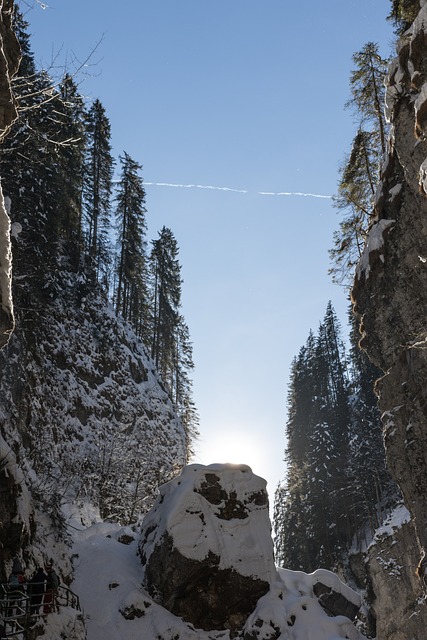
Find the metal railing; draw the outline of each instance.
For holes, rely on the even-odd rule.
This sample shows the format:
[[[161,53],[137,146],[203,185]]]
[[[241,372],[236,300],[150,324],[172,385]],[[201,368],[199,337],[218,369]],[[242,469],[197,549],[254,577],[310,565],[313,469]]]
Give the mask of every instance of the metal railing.
[[[37,585],[29,583],[18,588],[14,588],[7,584],[0,584],[0,630],[3,625],[1,638],[7,638],[26,639],[26,631],[40,616],[45,617],[51,612],[57,611],[59,606],[65,606],[81,611],[79,597],[68,588],[61,585],[49,593],[49,590],[36,593],[30,588]],[[44,583],[39,583],[39,586],[43,585],[44,590]]]

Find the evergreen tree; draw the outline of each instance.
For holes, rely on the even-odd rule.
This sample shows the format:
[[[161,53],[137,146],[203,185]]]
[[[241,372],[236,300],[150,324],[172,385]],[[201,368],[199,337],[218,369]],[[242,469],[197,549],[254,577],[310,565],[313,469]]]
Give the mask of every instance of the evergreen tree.
[[[19,115],[0,151],[0,167],[5,195],[10,196],[12,221],[19,223],[23,230],[13,245],[14,275],[14,294],[18,309],[31,307],[33,298],[38,296],[51,297],[59,284],[54,282],[59,255],[63,253],[62,242],[66,235],[64,222],[70,211],[77,208],[76,200],[69,200],[70,192],[64,187],[74,166],[70,161],[68,143],[69,137],[67,113],[68,107],[46,73],[36,71],[27,33],[27,24],[17,8],[14,16],[15,30],[21,42],[23,56],[21,65],[17,75],[13,80]],[[80,172],[77,165],[76,176]]]
[[[82,249],[82,201],[83,179],[83,165],[86,142],[86,133],[84,121],[84,109],[83,100],[72,77],[66,73],[60,85],[60,99],[58,105],[57,117],[62,137],[58,141],[62,189],[61,190],[62,196],[60,209],[61,219],[61,235],[65,241],[67,252],[72,260],[71,266],[77,270]]]
[[[350,361],[352,367],[347,366],[347,359],[340,335],[340,327],[331,303],[328,304],[324,319],[315,338],[311,332],[306,344],[292,364],[288,395],[288,419],[286,427],[287,444],[285,454],[287,465],[287,478],[276,490],[274,512],[275,546],[277,562],[290,569],[312,571],[320,566],[332,569],[343,563],[347,551],[355,539],[361,541],[368,531],[378,526],[383,512],[395,505],[399,495],[395,485],[391,482],[386,468],[379,413],[373,390],[373,381],[381,374],[358,348],[355,321],[352,317]]]
[[[361,124],[364,128],[369,127],[379,144],[382,155],[386,149],[386,124],[384,111],[385,91],[384,79],[387,73],[388,61],[382,58],[378,51],[378,44],[369,41],[361,51],[353,54],[353,61],[357,67],[352,71],[350,78],[350,86],[352,97],[347,103],[347,107],[352,107],[355,111]]]
[[[392,8],[390,13],[388,19],[392,21],[395,26],[397,35],[401,35],[408,29],[419,12],[420,6],[419,0],[391,0]]]
[[[377,367],[370,362],[366,354],[358,345],[359,336],[357,328],[357,322],[354,316],[350,311],[350,334],[352,369],[351,414],[350,472],[352,476],[353,495],[352,516],[359,524],[358,538],[368,529],[372,532],[380,524],[382,511],[387,509],[390,503],[394,502],[399,493],[396,486],[391,479],[387,470],[380,413],[374,390],[374,382],[384,374]],[[364,522],[368,523],[366,527],[359,526]]]
[[[192,384],[190,373],[194,367],[192,346],[188,327],[180,311],[181,305],[181,266],[178,259],[179,251],[177,242],[171,230],[163,226],[157,239],[153,241],[150,259],[152,286],[152,295],[151,310],[152,314],[150,342],[151,346],[151,355],[174,403],[187,434],[187,455],[189,460],[192,453],[192,444],[198,434],[198,415],[192,397]]]
[[[344,216],[339,229],[333,236],[334,246],[329,252],[333,266],[329,269],[335,282],[349,286],[353,279],[355,266],[362,252],[373,208],[375,194],[379,178],[379,169],[380,159],[385,152],[387,129],[384,112],[385,87],[384,82],[388,62],[379,55],[377,43],[368,42],[362,50],[352,56],[356,67],[351,74],[350,83],[352,97],[346,105],[354,109],[360,124],[354,140],[351,153],[341,169],[337,195],[334,199],[334,205]]]
[[[154,296],[153,307],[153,329],[151,349],[151,355],[164,381],[168,384],[169,388],[173,390],[177,356],[176,349],[177,343],[176,336],[180,321],[179,311],[181,304],[181,269],[178,259],[178,246],[175,238],[171,230],[163,227],[159,234],[159,238],[152,242],[151,265],[154,282],[153,291]]]
[[[103,106],[99,100],[95,100],[86,114],[86,125],[87,145],[84,169],[84,188],[83,193],[86,228],[87,232],[87,248],[92,266],[98,281],[102,282],[103,286],[108,290],[108,276],[111,260],[111,249],[109,240],[112,182],[114,162],[111,152],[111,127]]]
[[[194,368],[192,344],[190,340],[189,328],[183,316],[179,315],[178,323],[176,331],[176,354],[172,379],[173,386],[171,390],[172,396],[179,415],[186,431],[187,439],[187,463],[194,452],[192,446],[198,435],[198,431],[199,417],[193,400],[192,389],[192,381],[190,377],[190,373]]]
[[[143,336],[143,330],[148,312],[147,269],[146,249],[145,192],[142,179],[137,173],[143,168],[125,152],[119,159],[121,164],[121,175],[118,186],[116,214],[118,238],[117,285],[115,293],[115,301],[116,311],[133,324],[138,334]]]
[[[349,447],[349,420],[348,387],[345,352],[340,337],[340,327],[330,302],[316,339],[310,334],[307,343],[293,364],[288,398],[289,416],[287,426],[287,447],[285,455],[288,471],[286,483],[276,495],[276,501],[285,498],[285,505],[275,504],[276,553],[288,568],[311,571],[320,565],[331,569],[340,557],[340,550],[349,536],[346,517],[348,503],[347,494],[347,470]]]
[[[362,254],[373,206],[374,197],[378,181],[378,168],[379,160],[376,147],[373,143],[373,138],[371,133],[359,129],[354,140],[351,154],[340,171],[340,179],[338,187],[338,194],[333,198],[334,206],[344,215],[339,227],[339,231],[335,231],[333,236],[334,246],[329,252],[330,257],[333,265],[330,270],[334,283],[350,285],[353,279],[355,267]]]

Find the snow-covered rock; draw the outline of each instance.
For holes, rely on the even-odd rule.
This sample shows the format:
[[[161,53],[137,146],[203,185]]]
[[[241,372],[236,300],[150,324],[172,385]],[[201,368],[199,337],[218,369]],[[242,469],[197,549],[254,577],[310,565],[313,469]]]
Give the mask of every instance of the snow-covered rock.
[[[245,465],[214,464],[209,466],[191,465],[185,468],[180,476],[161,487],[159,498],[143,522],[139,549],[144,570],[143,584],[148,593],[133,593],[127,600],[122,614],[130,620],[145,620],[159,611],[159,606],[185,621],[189,627],[197,629],[197,638],[232,637],[238,635],[246,640],[265,640],[282,637],[291,640],[330,640],[340,638],[362,638],[349,618],[354,618],[360,606],[360,597],[329,571],[321,570],[308,574],[277,568],[274,563],[265,480],[257,476]],[[222,630],[226,635],[211,635]]]
[[[260,597],[268,592],[270,584],[276,577],[268,511],[268,500],[265,480],[253,474],[250,468],[244,465],[216,465],[204,466],[195,464],[187,467],[180,476],[162,487],[157,502],[144,521],[140,552],[145,568],[145,581],[149,592],[170,611],[203,629],[235,629],[241,628]]]

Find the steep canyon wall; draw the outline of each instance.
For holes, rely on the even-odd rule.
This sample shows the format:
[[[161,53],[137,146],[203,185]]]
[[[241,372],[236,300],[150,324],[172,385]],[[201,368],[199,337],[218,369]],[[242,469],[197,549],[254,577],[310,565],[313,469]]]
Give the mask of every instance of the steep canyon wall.
[[[373,362],[383,370],[384,374],[377,384],[379,403],[383,416],[383,430],[389,469],[402,490],[406,506],[410,512],[418,559],[412,562],[412,574],[418,573],[419,587],[413,589],[413,601],[420,597],[427,546],[427,258],[427,3],[422,0],[418,17],[399,42],[396,59],[391,64],[388,77],[386,107],[391,126],[391,133],[369,235],[356,275],[352,295],[355,312],[359,319],[362,337],[361,344]],[[397,623],[392,634],[377,636],[392,639],[407,637]],[[421,611],[418,615],[424,630],[427,618],[426,613]]]

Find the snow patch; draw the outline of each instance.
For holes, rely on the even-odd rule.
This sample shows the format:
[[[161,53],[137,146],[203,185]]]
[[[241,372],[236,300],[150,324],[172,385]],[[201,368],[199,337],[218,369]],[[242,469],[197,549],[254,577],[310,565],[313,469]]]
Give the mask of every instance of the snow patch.
[[[399,183],[390,189],[389,188],[390,199],[391,203],[397,195],[401,192],[402,188],[402,184],[400,183]]]
[[[357,266],[356,273],[359,280],[363,272],[368,279],[371,268],[370,263],[370,254],[375,251],[379,251],[384,245],[384,231],[394,225],[395,220],[391,219],[382,219],[373,225],[367,237],[363,253]],[[384,262],[384,257],[380,254],[380,259]]]
[[[403,504],[396,507],[387,518],[384,522],[375,532],[373,540],[370,546],[372,546],[382,538],[392,536],[395,531],[403,526],[403,524],[407,523],[411,520],[410,514],[406,507]]]
[[[11,288],[12,266],[12,255],[10,239],[11,226],[10,225],[10,220],[7,209],[8,204],[10,208],[10,203],[5,202],[0,181],[0,280],[1,302],[2,307],[9,317],[13,317],[13,308]]]

